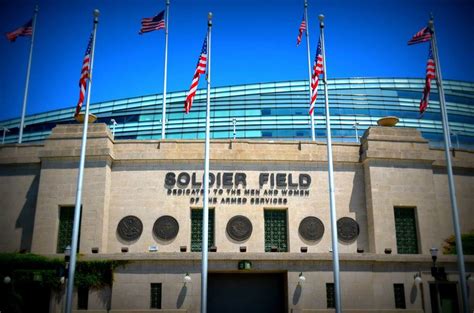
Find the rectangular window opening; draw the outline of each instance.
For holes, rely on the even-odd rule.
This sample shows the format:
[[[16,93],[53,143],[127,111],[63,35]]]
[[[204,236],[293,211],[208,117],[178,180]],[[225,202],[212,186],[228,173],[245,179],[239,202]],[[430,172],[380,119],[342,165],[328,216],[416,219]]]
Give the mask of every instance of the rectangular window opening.
[[[416,221],[415,208],[395,207],[394,210],[395,222],[396,236],[397,246],[397,250],[399,254],[418,254],[419,252],[418,246],[417,229]]]
[[[77,308],[80,310],[88,310],[89,289],[89,288],[90,287],[78,287],[78,297]]]
[[[287,229],[287,214],[286,210],[264,210],[264,216],[265,238],[265,252],[288,252]]]
[[[327,304],[327,308],[335,308],[335,292],[334,283],[326,283],[326,292]]]
[[[160,283],[151,283],[151,285],[150,292],[151,290],[150,299],[150,308],[153,309],[161,309],[162,307],[162,284]]]
[[[404,288],[404,284],[395,283],[397,284],[393,284],[394,294],[395,304],[395,308],[400,309],[406,309],[405,294]]]
[[[202,252],[202,245],[203,213],[203,209],[192,209],[191,212],[191,252]],[[208,248],[214,246],[214,210],[210,208],[209,212],[208,229]]]
[[[67,246],[71,246],[71,241],[73,230],[74,214],[75,206],[64,206],[59,208],[59,222],[57,242],[57,248],[56,253],[64,253]],[[77,252],[79,252],[79,241],[78,239]],[[79,239],[80,237],[80,223],[79,225]]]

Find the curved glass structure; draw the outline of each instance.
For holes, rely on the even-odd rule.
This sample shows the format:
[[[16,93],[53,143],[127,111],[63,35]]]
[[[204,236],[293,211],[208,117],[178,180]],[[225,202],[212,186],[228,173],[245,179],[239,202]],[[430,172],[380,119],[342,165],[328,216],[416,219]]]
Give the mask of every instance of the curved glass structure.
[[[332,133],[334,141],[355,142],[365,129],[376,124],[378,119],[385,116],[396,116],[400,119],[399,126],[414,127],[420,130],[425,138],[434,146],[440,146],[443,140],[439,100],[436,88],[433,88],[430,98],[430,107],[420,119],[418,108],[424,84],[424,79],[380,78],[350,78],[348,79],[331,79],[328,83]],[[283,81],[285,82],[262,83],[215,88],[211,89],[211,138],[234,138],[234,125],[236,139],[280,139],[311,140],[311,131],[308,112],[308,81]],[[115,139],[161,139],[162,94],[151,95],[91,104],[90,111],[98,116],[98,121],[111,125],[111,119],[116,120]],[[474,83],[445,80],[444,85],[451,132],[452,145],[456,147],[474,148]],[[190,114],[185,115],[184,108],[185,91],[168,93],[166,135],[166,139],[204,139],[205,122],[206,90],[202,89],[197,92]],[[74,107],[26,116],[23,142],[42,141],[56,124],[75,123],[73,117]],[[316,132],[317,140],[325,141],[324,98],[321,87],[315,110]],[[19,118],[0,122],[0,126],[10,129],[5,139],[5,143],[15,143],[18,139]]]

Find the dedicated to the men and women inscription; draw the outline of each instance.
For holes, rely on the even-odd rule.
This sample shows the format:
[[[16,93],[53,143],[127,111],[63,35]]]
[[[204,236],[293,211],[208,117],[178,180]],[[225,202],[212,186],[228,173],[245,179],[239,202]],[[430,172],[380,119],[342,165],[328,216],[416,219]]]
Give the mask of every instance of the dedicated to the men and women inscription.
[[[247,179],[247,173],[239,172],[219,172],[217,173],[209,173],[209,204],[234,204],[243,205],[247,204],[256,205],[287,205],[289,197],[308,197],[310,193],[311,177],[308,173],[272,173],[264,172],[258,174],[258,186],[249,186]],[[202,204],[202,200],[204,192],[203,185],[203,174],[183,172],[167,172],[164,183],[168,196],[174,196],[189,197],[190,204]]]

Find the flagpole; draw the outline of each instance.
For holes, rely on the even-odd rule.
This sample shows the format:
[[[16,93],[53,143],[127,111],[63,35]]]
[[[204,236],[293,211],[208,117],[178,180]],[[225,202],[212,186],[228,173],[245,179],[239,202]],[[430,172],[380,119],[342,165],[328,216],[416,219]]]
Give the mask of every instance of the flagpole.
[[[342,313],[340,288],[339,267],[338,238],[337,232],[336,213],[334,189],[333,161],[330,117],[328,94],[326,62],[324,32],[324,15],[319,15],[321,38],[321,50],[323,57],[323,77],[325,100],[326,122],[327,144],[328,171],[329,181],[330,208],[331,230],[332,244],[333,266],[334,285],[335,297],[335,308],[337,313]]]
[[[208,200],[209,178],[209,165],[210,143],[210,97],[211,75],[211,40],[212,18],[212,13],[209,11],[208,16],[207,52],[207,95],[206,118],[205,141],[205,152],[204,175],[204,184],[203,207],[203,218],[202,241],[202,257],[201,280],[201,313],[207,313],[207,289],[208,267],[208,227],[209,229],[208,221],[209,215]]]
[[[463,305],[463,313],[469,313],[469,302],[467,288],[466,276],[461,234],[460,230],[459,217],[456,197],[455,184],[453,174],[451,157],[450,152],[450,143],[448,117],[445,102],[445,98],[438,52],[436,36],[434,29],[434,20],[431,18],[428,25],[432,32],[432,37],[431,39],[435,61],[436,78],[439,94],[440,105],[442,118],[443,131],[445,148],[446,164],[447,169],[451,204],[453,224],[454,228],[456,246],[458,269],[459,267],[459,276]]]
[[[23,131],[25,119],[26,110],[26,106],[28,94],[29,82],[30,72],[32,60],[32,53],[33,51],[36,26],[36,19],[39,9],[38,5],[35,5],[34,13],[32,23],[32,35],[30,47],[29,58],[27,69],[24,97],[23,101],[21,118],[20,125],[18,143],[20,144],[22,143]]]
[[[306,26],[306,32],[307,54],[308,65],[309,83],[309,94],[310,104],[311,102],[312,97],[311,80],[311,67],[310,52],[310,48],[309,27],[309,22],[308,18],[307,9],[308,5],[307,0],[305,0],[304,3],[304,11]],[[311,125],[311,135],[312,141],[315,141],[315,132],[314,113],[314,109],[311,113],[310,117]]]
[[[166,137],[166,107],[167,93],[166,95],[167,87],[167,74],[168,52],[168,26],[169,10],[170,0],[166,0],[165,23],[165,46],[164,69],[164,76],[163,91],[162,114],[162,122],[161,139],[165,139]]]
[[[76,197],[73,224],[73,230],[71,244],[71,250],[70,261],[68,270],[67,291],[66,296],[65,313],[72,313],[72,305],[74,286],[74,279],[76,264],[76,259],[78,247],[79,227],[80,223],[82,190],[84,169],[85,161],[88,125],[89,107],[92,83],[92,76],[94,60],[94,56],[96,36],[99,14],[99,10],[95,9],[93,13],[94,14],[93,33],[92,45],[90,55],[90,69],[88,83],[86,105],[83,130],[78,176],[77,183]]]

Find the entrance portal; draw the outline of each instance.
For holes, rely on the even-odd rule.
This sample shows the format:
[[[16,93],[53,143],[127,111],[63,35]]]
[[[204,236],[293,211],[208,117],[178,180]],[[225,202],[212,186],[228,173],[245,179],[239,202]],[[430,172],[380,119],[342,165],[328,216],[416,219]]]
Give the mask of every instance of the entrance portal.
[[[280,313],[287,312],[286,275],[283,273],[254,273],[231,273],[209,273],[208,282],[208,312],[213,313],[220,313],[224,312],[229,313]]]
[[[454,282],[438,282],[430,284],[430,293],[432,312],[435,313],[452,313],[459,312],[459,308],[457,290],[457,284]]]

